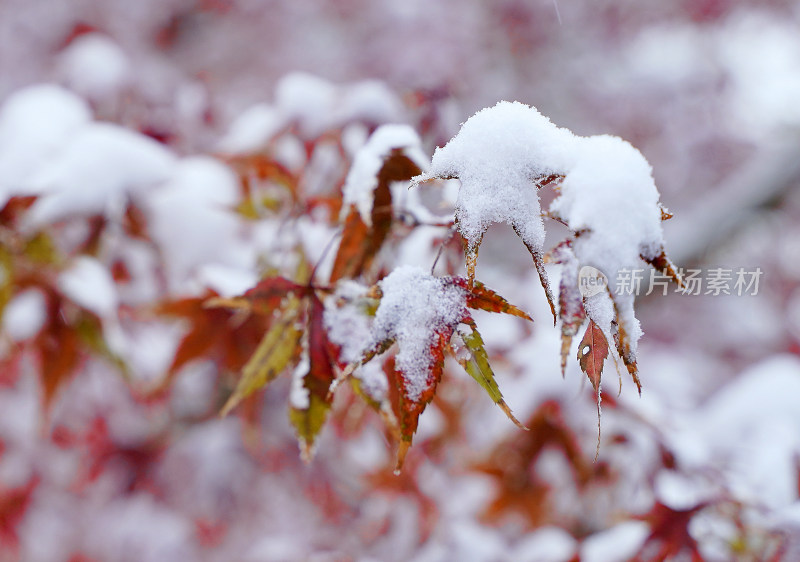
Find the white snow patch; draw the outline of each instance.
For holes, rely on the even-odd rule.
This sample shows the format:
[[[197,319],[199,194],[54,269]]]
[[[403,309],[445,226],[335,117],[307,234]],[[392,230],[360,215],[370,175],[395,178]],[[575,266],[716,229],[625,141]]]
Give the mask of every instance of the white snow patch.
[[[61,148],[72,134],[91,120],[91,114],[86,102],[66,90],[56,86],[45,84],[20,89],[8,97],[0,109],[0,206],[4,205],[8,198],[18,193],[19,188]]]
[[[60,72],[65,78],[66,84],[76,92],[90,99],[103,100],[118,94],[131,82],[131,63],[122,49],[110,38],[100,33],[90,33],[76,38],[60,55],[58,64]]]
[[[654,492],[661,503],[675,510],[687,510],[695,507],[706,500],[712,499],[713,491],[709,485],[695,478],[670,470],[661,470],[656,476],[654,484]]]
[[[355,122],[363,122],[370,125],[401,121],[404,115],[402,101],[383,83],[376,80],[367,80],[345,85],[337,85],[323,78],[304,72],[293,72],[281,77],[275,88],[274,104],[259,103],[248,108],[233,121],[227,133],[217,145],[219,151],[236,154],[251,153],[262,149],[282,132],[294,125],[302,139],[316,139],[325,133]]]
[[[447,286],[442,279],[433,277],[420,268],[409,266],[401,266],[380,282],[383,295],[373,323],[371,346],[388,339],[395,340],[399,348],[395,359],[397,369],[404,374],[407,398],[415,402],[431,384],[429,378],[431,363],[430,347],[435,341],[436,334],[456,325],[461,319],[466,306],[464,290],[456,286]]]
[[[634,555],[642,546],[650,531],[649,527],[646,523],[638,521],[629,521],[617,525],[605,531],[590,536],[583,542],[580,553],[580,561],[585,562],[625,562],[632,559]]]
[[[399,243],[397,249],[397,255],[394,261],[395,266],[407,265],[430,268],[430,264],[434,263],[439,247],[437,242],[443,238],[443,229],[440,227],[421,226],[414,229],[404,238]]]
[[[129,559],[145,562],[159,562],[165,560],[180,560],[197,559],[197,553],[192,542],[193,528],[190,522],[182,516],[157,503],[150,495],[140,494],[122,499],[117,499],[95,511],[92,518],[87,523],[94,531],[88,535],[87,554],[98,559],[112,560],[119,559],[119,552],[125,552]]]
[[[267,104],[261,103],[250,107],[243,112],[232,122],[227,133],[219,142],[217,148],[222,152],[234,154],[245,154],[255,152],[264,148],[271,139],[284,127],[285,123],[275,108]]]
[[[516,545],[510,558],[514,560],[524,560],[528,562],[566,562],[574,557],[578,542],[566,531],[558,527],[549,526],[539,528],[525,537]]]
[[[246,271],[254,266],[255,259],[249,246],[244,243],[243,223],[238,215],[230,209],[238,202],[238,185],[236,177],[231,169],[217,160],[207,157],[191,157],[180,161],[172,178],[147,200],[152,236],[161,249],[169,275],[170,286],[173,291],[188,290],[201,290],[200,286],[187,286],[188,281],[198,281],[197,277],[207,282],[218,278],[213,270],[200,274],[200,269],[215,264]]]
[[[339,125],[353,121],[362,121],[372,124],[399,122],[403,116],[403,103],[387,85],[377,80],[365,80],[344,86],[341,95],[340,107],[337,113]]]
[[[354,372],[353,376],[359,380],[361,389],[370,397],[377,402],[382,402],[388,397],[388,380],[380,361],[371,361],[361,367]]]
[[[731,86],[728,93],[729,104],[740,121],[734,124],[737,133],[772,135],[776,129],[797,127],[800,123],[800,106],[797,102],[800,92],[800,43],[797,38],[797,25],[792,19],[779,20],[765,12],[743,11],[729,21],[715,36],[721,66],[727,71]]]
[[[355,205],[364,223],[371,226],[371,215],[374,198],[374,191],[378,184],[378,174],[382,167],[385,159],[396,149],[402,150],[404,154],[422,170],[427,169],[428,161],[421,147],[421,141],[415,130],[407,125],[383,125],[372,134],[365,145],[357,152],[350,170],[347,176],[343,190],[344,199],[343,212],[347,212],[350,205]]]
[[[640,80],[665,86],[677,85],[709,74],[714,71],[712,35],[698,31],[698,27],[694,24],[678,22],[670,22],[645,27],[624,52],[632,69]]]
[[[541,253],[544,242],[544,231],[538,194],[532,180],[552,174],[564,174],[571,166],[575,156],[576,137],[569,130],[557,127],[535,109],[517,102],[500,102],[493,107],[481,110],[463,124],[459,133],[442,148],[437,148],[433,157],[429,174],[417,177],[417,181],[424,181],[430,177],[459,178],[462,183],[455,212],[460,231],[474,247],[491,223],[507,223],[517,228],[526,243]]]
[[[6,389],[0,395],[0,439],[4,444],[4,453],[0,458],[0,480],[6,488],[13,488],[25,485],[33,475],[36,459],[36,452],[39,446],[40,425],[42,412],[38,378],[32,374],[22,377],[13,388]]]
[[[351,363],[360,359],[370,339],[370,319],[367,315],[365,309],[358,304],[365,297],[368,288],[350,279],[339,283],[336,292],[333,297],[325,300],[324,322],[330,341],[340,347],[340,356],[343,361]]]
[[[433,178],[458,178],[461,183],[455,214],[459,230],[474,248],[491,223],[507,223],[515,229],[531,251],[542,255],[545,232],[535,180],[554,174],[564,176],[557,199],[550,205],[550,211],[567,223],[573,232],[588,231],[574,241],[574,251],[581,265],[593,265],[612,280],[610,289],[615,293],[617,286],[617,272],[641,267],[640,255],[655,258],[663,245],[659,200],[650,165],[638,150],[622,139],[607,135],[579,137],[568,130],[556,126],[534,108],[517,102],[500,102],[496,106],[479,111],[463,124],[459,133],[433,156],[430,173],[417,176],[413,181],[417,183]],[[632,293],[615,297],[621,326],[628,335],[633,358],[642,333],[634,314]],[[598,320],[608,335],[610,322],[607,303],[598,301]]]
[[[203,265],[198,268],[198,278],[201,283],[217,292],[220,296],[227,297],[231,297],[240,295],[258,283],[258,276],[255,270],[232,267],[221,264],[212,263]]]
[[[295,72],[286,75],[277,83],[275,91],[275,102],[282,114],[288,121],[297,123],[301,136],[308,138],[316,138],[332,126],[332,115],[336,103],[337,89],[334,84],[322,78],[310,74],[299,72]]]
[[[132,322],[128,321],[119,329],[114,329],[114,323],[108,323],[113,328],[107,331],[107,337],[111,335],[109,344],[116,344],[114,350],[124,359],[133,380],[148,383],[153,383],[162,379],[166,374],[174,358],[181,341],[185,334],[185,327],[180,322],[161,322],[155,321],[143,322]]]
[[[94,258],[87,256],[78,256],[70,267],[59,275],[58,286],[62,293],[71,300],[102,318],[108,318],[116,316],[118,304],[118,297],[115,283],[108,269]]]
[[[6,305],[2,313],[2,329],[13,341],[18,342],[34,337],[41,329],[47,318],[46,301],[42,292],[37,289],[28,289],[16,295]]]
[[[310,404],[310,396],[309,391],[304,385],[304,378],[309,374],[310,362],[306,348],[300,361],[294,370],[292,376],[292,380],[289,404],[294,408],[301,410],[309,409]]]
[[[171,391],[170,400],[175,415],[179,417],[199,417],[209,412],[215,406],[217,371],[213,361],[192,361],[183,368],[176,374]],[[174,352],[170,357],[174,357]]]
[[[574,251],[581,265],[591,265],[601,270],[609,280],[609,289],[615,296],[620,322],[629,336],[633,353],[642,334],[633,309],[635,295],[619,285],[618,272],[640,268],[642,264],[640,256],[656,257],[663,245],[658,192],[653,179],[651,167],[638,150],[621,138],[605,135],[581,139],[579,157],[575,165],[566,176],[561,187],[561,194],[551,205],[550,210],[565,220],[573,231],[590,230],[575,239]]]
[[[137,195],[165,181],[172,171],[175,158],[167,149],[152,139],[119,126],[108,123],[92,123],[80,129],[63,149],[44,165],[28,184],[27,189],[30,193],[42,195],[30,210],[28,217],[29,225],[35,227],[65,219],[75,215],[105,214],[117,219],[124,211],[126,198]]]
[[[243,446],[241,434],[242,428],[239,420],[229,418],[224,420],[212,420],[192,425],[174,441],[166,452],[163,461],[157,469],[157,478],[170,495],[170,504],[179,506],[182,514],[215,521],[224,521],[232,519],[244,501],[251,498],[255,464]]]
[[[366,309],[367,303],[365,295],[368,288],[354,281],[347,280],[339,282],[335,295],[325,301],[324,322],[330,341],[340,347],[340,359],[346,363],[353,363],[361,359],[371,340],[371,330],[372,320]],[[381,402],[386,398],[388,390],[388,382],[380,361],[371,361],[360,367],[353,374],[359,381],[362,389],[374,400]]]

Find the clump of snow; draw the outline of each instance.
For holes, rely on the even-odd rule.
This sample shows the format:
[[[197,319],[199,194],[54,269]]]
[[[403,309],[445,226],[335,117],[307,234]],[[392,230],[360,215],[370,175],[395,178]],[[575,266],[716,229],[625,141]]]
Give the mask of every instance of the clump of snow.
[[[563,219],[573,231],[589,231],[575,239],[574,250],[580,262],[594,266],[604,272],[609,280],[609,290],[614,296],[620,323],[630,339],[633,356],[642,333],[639,323],[634,314],[634,292],[619,286],[621,271],[641,268],[641,256],[652,258],[657,256],[663,246],[659,194],[654,182],[650,165],[637,149],[618,137],[602,135],[582,139],[576,164],[566,176],[561,187],[561,195],[551,204],[550,211]],[[608,313],[601,315],[605,325]]]
[[[358,304],[360,300],[366,298],[367,288],[355,281],[347,280],[338,283],[336,292],[333,297],[325,301],[324,322],[330,341],[340,347],[340,358],[348,364],[359,360],[363,354],[370,339],[370,320],[365,311],[360,308]]]
[[[331,126],[331,115],[336,103],[337,89],[334,84],[322,78],[307,73],[293,72],[283,77],[275,87],[275,102],[284,117],[291,122],[296,122],[302,136],[311,138],[319,136]]]
[[[605,531],[589,536],[583,543],[580,553],[580,560],[588,562],[624,562],[632,559],[642,546],[650,531],[649,525],[640,521],[629,521],[617,525]]]
[[[341,95],[341,106],[338,112],[338,122],[343,123],[351,121],[363,121],[373,124],[397,122],[403,116],[403,105],[400,100],[385,83],[377,80],[365,80],[345,86]]]
[[[387,398],[389,389],[387,376],[383,369],[382,364],[378,361],[372,361],[358,368],[352,376],[359,380],[360,388],[371,398],[377,402],[381,403]]]
[[[136,322],[128,320],[119,330],[115,330],[112,322],[105,325],[108,342],[125,363],[132,380],[144,383],[154,383],[160,380],[168,370],[182,339],[185,335],[185,326],[175,322],[144,321]],[[198,369],[198,362],[191,362],[182,370]],[[174,400],[180,397],[178,391],[174,391],[171,395]]]
[[[558,197],[550,206],[550,212],[565,222],[573,232],[583,234],[575,239],[574,250],[581,265],[593,265],[612,280],[610,291],[616,295],[618,271],[641,267],[640,256],[656,258],[663,245],[659,197],[649,164],[639,151],[622,139],[608,135],[581,137],[556,126],[534,108],[517,102],[500,102],[496,106],[479,111],[467,121],[456,136],[433,156],[430,173],[414,178],[417,183],[432,177],[460,179],[461,184],[455,213],[459,230],[473,249],[479,244],[483,234],[491,223],[509,223],[533,253],[542,255],[545,233],[536,182],[552,175],[563,176]],[[642,333],[633,311],[634,294],[622,291],[614,299],[620,323],[629,337],[631,354],[635,358],[636,345]],[[605,298],[590,304],[588,312],[609,336],[614,312]]]
[[[218,144],[219,151],[235,154],[249,153],[261,149],[283,131],[294,126],[302,139],[315,139],[327,132],[354,122],[362,122],[371,126],[402,121],[404,117],[403,103],[382,81],[367,80],[350,84],[338,85],[320,77],[305,72],[292,72],[281,78],[276,85],[273,105],[260,103],[250,107],[234,120],[228,132]]]
[[[0,110],[0,207],[4,204],[32,174],[46,164],[54,153],[63,147],[71,135],[91,120],[91,114],[86,102],[68,91],[53,85],[36,85],[19,90],[7,98]]]
[[[434,263],[442,237],[442,227],[432,227],[422,226],[412,230],[410,234],[398,245],[397,254],[395,261],[395,265],[410,265],[422,267],[430,267],[430,264]]]
[[[310,364],[307,347],[306,345],[303,355],[293,372],[292,377],[291,390],[289,402],[293,408],[303,410],[308,409],[310,405],[310,398],[309,391],[304,384],[304,378],[309,374]]]
[[[697,477],[692,477],[672,470],[661,470],[656,476],[654,487],[655,494],[661,503],[675,510],[686,510],[691,509],[708,500],[713,500],[714,491],[708,483],[702,481]]]
[[[230,168],[215,159],[207,157],[192,157],[181,160],[177,165],[171,178],[147,200],[151,235],[161,249],[169,275],[170,286],[174,291],[189,290],[185,283],[198,280],[196,276],[224,290],[226,283],[214,282],[219,277],[214,270],[208,271],[209,264],[227,266],[233,270],[246,270],[251,266],[254,259],[250,250],[243,242],[242,221],[231,208],[238,202],[238,185],[236,176]],[[198,290],[202,287],[191,287]]]
[[[25,484],[34,475],[35,465],[35,451],[40,446],[36,436],[41,434],[41,396],[37,379],[32,372],[30,376],[22,377],[13,387],[5,388],[3,393],[0,393],[0,441],[4,446],[3,454],[0,458],[0,480],[8,490]]]
[[[240,295],[258,283],[258,274],[252,268],[242,268],[229,266],[217,263],[209,263],[199,266],[197,276],[200,283],[210,288],[222,297],[231,297]]]
[[[231,124],[228,133],[218,142],[218,150],[226,153],[237,154],[244,154],[257,151],[262,148],[283,128],[284,124],[277,109],[265,103],[261,103],[252,106],[241,113]]]
[[[112,39],[100,33],[89,33],[76,38],[64,51],[60,57],[59,68],[69,87],[87,98],[95,100],[104,100],[116,95],[131,82],[131,63],[122,49]]]
[[[39,332],[47,319],[46,300],[42,292],[36,289],[30,289],[19,293],[10,301],[6,305],[2,311],[2,328],[12,341],[18,342],[31,338]]]
[[[283,77],[276,86],[275,95],[275,104],[287,121],[297,124],[300,134],[307,138],[314,138],[331,129],[337,128],[351,121],[364,121],[375,124],[400,120],[402,116],[402,102],[382,83],[374,80],[370,80],[348,85],[339,86],[317,76],[301,72],[293,72]]]
[[[428,160],[421,147],[421,141],[415,130],[407,125],[383,125],[372,134],[365,145],[357,152],[350,170],[347,176],[343,190],[344,200],[344,213],[351,205],[355,205],[364,223],[371,226],[371,215],[374,198],[374,191],[378,183],[378,174],[382,167],[385,159],[390,156],[393,150],[399,149],[422,170],[426,169],[428,165]]]
[[[71,300],[102,318],[109,318],[116,315],[118,303],[118,297],[115,284],[108,269],[91,256],[78,256],[68,269],[61,273],[58,280],[59,289]]]
[[[74,215],[101,214],[122,215],[127,197],[141,193],[159,184],[168,178],[174,166],[175,158],[166,148],[148,137],[111,123],[92,123],[78,130],[68,144],[40,169],[27,185],[27,192],[41,196],[31,209],[28,219],[31,226],[39,226],[68,218]]]
[[[343,363],[351,364],[359,361],[367,350],[371,339],[372,318],[368,314],[367,307],[366,287],[354,281],[345,280],[338,283],[336,293],[325,301],[324,322],[329,340],[340,348],[339,357]],[[378,402],[382,402],[388,394],[388,382],[379,362],[373,361],[359,367],[353,374],[360,382],[362,390],[370,397]]]
[[[569,130],[558,127],[534,108],[517,102],[500,102],[493,107],[478,112],[463,124],[459,133],[442,148],[437,148],[433,156],[430,174],[417,178],[421,181],[430,177],[450,178],[457,177],[462,182],[455,213],[459,229],[473,247],[478,244],[483,234],[491,223],[507,223],[516,228],[527,245],[541,253],[545,235],[537,189],[532,182],[538,177],[566,173],[575,158],[576,137]]]
[[[216,407],[216,372],[212,361],[192,361],[178,371],[175,376],[170,399],[170,403],[176,416],[180,418],[199,418]],[[166,364],[160,373],[166,372],[170,364]]]
[[[574,558],[576,547],[576,541],[568,532],[559,527],[549,526],[551,527],[540,527],[528,535],[514,548],[512,559],[517,560],[525,560],[531,562],[566,562]]]
[[[396,269],[379,283],[383,295],[375,317],[372,331],[371,346],[387,340],[395,340],[399,348],[395,359],[397,369],[404,374],[406,397],[413,402],[430,386],[429,376],[432,360],[430,349],[435,342],[436,335],[456,326],[462,320],[466,305],[466,295],[460,287],[445,284],[444,280],[432,276],[420,268],[409,266],[403,266]]]
[[[697,79],[714,71],[713,56],[713,37],[707,33],[699,33],[696,26],[682,22],[669,22],[646,27],[632,41],[630,48],[626,50],[626,58],[638,79],[666,87]],[[670,48],[663,48],[668,44]]]

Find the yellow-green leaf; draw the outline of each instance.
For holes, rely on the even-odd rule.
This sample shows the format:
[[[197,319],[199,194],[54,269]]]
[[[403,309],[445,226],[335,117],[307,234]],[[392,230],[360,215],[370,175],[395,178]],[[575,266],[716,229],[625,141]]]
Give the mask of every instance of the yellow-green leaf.
[[[482,338],[474,322],[466,322],[471,331],[467,333],[463,330],[459,330],[459,334],[469,353],[469,357],[456,357],[459,362],[468,374],[480,384],[492,399],[517,426],[523,429],[527,429],[517,420],[504,400],[490,365]]]
[[[301,308],[301,300],[292,295],[283,309],[283,313],[266,333],[255,352],[244,367],[242,371],[242,376],[233,394],[222,408],[221,415],[225,416],[245,398],[268,383],[284,371],[291,361],[297,357],[302,331],[296,324]]]
[[[289,416],[290,421],[296,429],[301,448],[301,454],[304,461],[308,463],[312,459],[315,440],[325,423],[331,404],[323,397],[310,393],[308,408],[303,409],[290,407]]]

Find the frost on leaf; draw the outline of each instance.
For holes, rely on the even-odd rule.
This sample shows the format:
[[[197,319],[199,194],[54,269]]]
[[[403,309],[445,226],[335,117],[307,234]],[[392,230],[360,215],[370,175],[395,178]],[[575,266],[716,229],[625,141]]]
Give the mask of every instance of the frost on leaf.
[[[357,153],[345,183],[343,205],[344,225],[341,239],[331,275],[331,282],[346,278],[355,278],[368,268],[389,234],[394,214],[391,190],[391,182],[406,181],[418,174],[428,164],[421,150],[419,137],[410,127],[402,125],[384,125],[376,130],[362,149]]]

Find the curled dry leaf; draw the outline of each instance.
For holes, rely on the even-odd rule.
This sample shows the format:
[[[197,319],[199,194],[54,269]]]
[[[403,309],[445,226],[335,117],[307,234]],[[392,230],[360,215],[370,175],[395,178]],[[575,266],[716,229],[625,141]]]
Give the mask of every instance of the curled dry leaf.
[[[596,454],[595,458],[599,455],[600,439],[601,393],[601,379],[604,362],[609,353],[608,343],[606,338],[602,331],[593,320],[590,320],[589,325],[580,343],[578,351],[578,358],[582,371],[587,375],[595,391],[598,417],[598,436]]]
[[[370,267],[373,260],[383,245],[391,229],[393,218],[393,204],[390,186],[392,182],[409,180],[421,172],[420,168],[400,148],[394,148],[384,159],[383,164],[377,176],[377,181],[372,196],[372,206],[367,221],[355,203],[349,206],[338,251],[335,258],[330,280],[334,282],[344,278],[355,278]]]
[[[589,325],[580,343],[578,354],[578,359],[582,370],[588,377],[595,391],[599,395],[601,382],[601,378],[604,362],[607,357],[609,352],[608,343],[606,338],[602,331],[594,321],[590,320]]]

